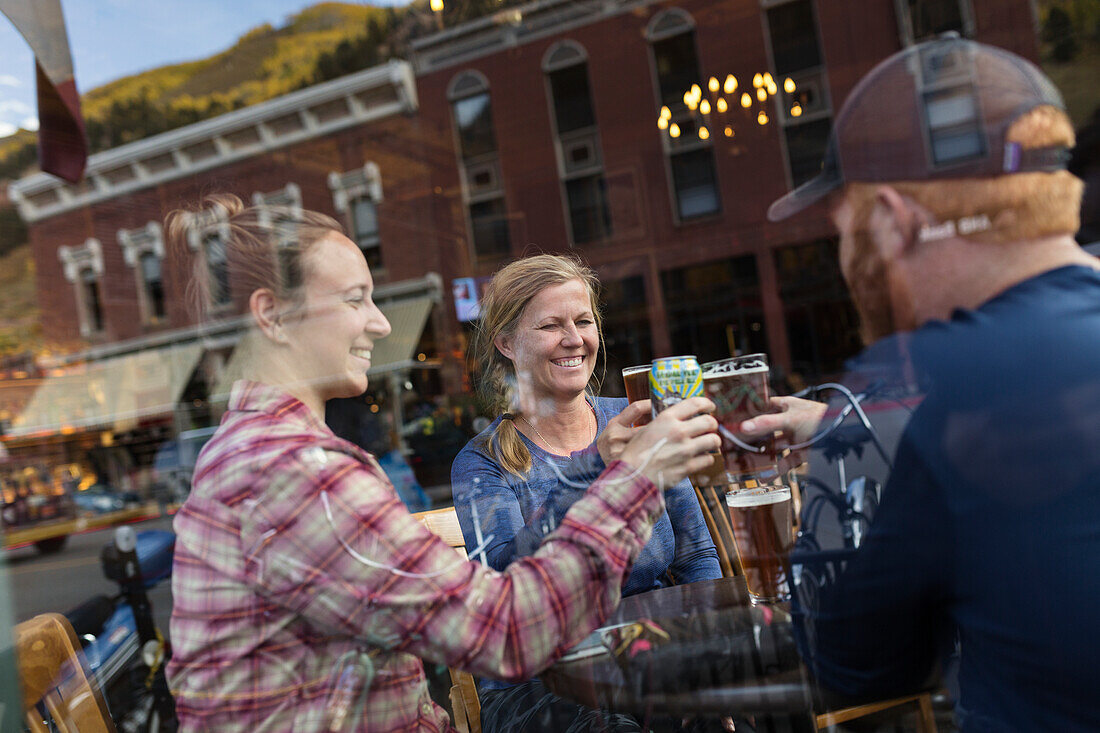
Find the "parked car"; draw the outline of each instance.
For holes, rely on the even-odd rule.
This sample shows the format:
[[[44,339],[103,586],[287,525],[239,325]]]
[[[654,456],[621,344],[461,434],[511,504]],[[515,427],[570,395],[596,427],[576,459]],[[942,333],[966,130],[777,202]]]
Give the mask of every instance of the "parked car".
[[[86,489],[76,492],[72,498],[80,511],[85,513],[102,514],[122,510],[140,504],[140,498],[132,492],[119,492],[104,484],[96,484]]]

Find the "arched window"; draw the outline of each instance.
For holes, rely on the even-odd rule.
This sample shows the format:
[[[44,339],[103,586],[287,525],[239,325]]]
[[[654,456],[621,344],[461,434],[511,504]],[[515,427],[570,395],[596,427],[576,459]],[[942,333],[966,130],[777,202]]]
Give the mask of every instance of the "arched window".
[[[683,102],[683,94],[702,79],[697,54],[694,22],[689,14],[677,7],[658,12],[647,26],[646,35],[649,40],[657,95],[657,102],[654,118],[662,107],[667,107],[679,132],[677,138],[667,133],[662,136],[667,157],[670,186],[677,221],[683,221],[716,214],[720,209],[715,160],[708,133],[703,133]]]
[[[548,50],[543,59],[554,129],[557,137],[556,148],[568,229],[572,244],[582,244],[603,239],[611,234],[611,220],[600,143],[587,70],[587,54],[577,42],[567,40],[557,43]]]
[[[469,227],[469,236],[476,262],[496,262],[510,254],[510,237],[497,147],[493,123],[491,97],[487,79],[479,72],[467,70],[456,75],[449,84],[447,94],[451,105],[459,167],[461,173]]]

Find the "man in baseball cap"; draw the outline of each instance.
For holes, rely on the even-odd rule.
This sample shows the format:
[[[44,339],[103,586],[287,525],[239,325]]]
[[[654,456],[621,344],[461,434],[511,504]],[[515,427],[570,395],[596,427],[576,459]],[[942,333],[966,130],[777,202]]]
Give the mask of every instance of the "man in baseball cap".
[[[1034,65],[1004,50],[951,36],[910,47],[880,63],[852,90],[836,118],[820,175],[773,203],[767,215],[777,222],[819,201],[826,203],[840,235],[839,260],[872,351],[903,354],[927,391],[903,432],[877,516],[862,546],[835,584],[826,585],[811,603],[806,592],[795,594],[806,662],[823,687],[849,695],[882,697],[913,691],[929,678],[940,651],[957,639],[960,651],[958,721],[963,731],[1100,731],[1096,676],[1100,602],[1100,263],[1075,244],[1083,184],[1064,169],[1075,139],[1059,93]],[[760,435],[779,428],[803,438],[814,432],[824,409],[819,405],[787,397],[777,399],[778,414],[758,417],[742,427]]]

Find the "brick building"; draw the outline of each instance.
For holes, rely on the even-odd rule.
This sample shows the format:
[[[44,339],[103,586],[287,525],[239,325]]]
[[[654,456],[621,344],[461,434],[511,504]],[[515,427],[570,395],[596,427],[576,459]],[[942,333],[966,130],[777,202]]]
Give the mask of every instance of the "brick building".
[[[506,261],[532,250],[578,252],[599,271],[605,290],[609,370],[673,353],[695,353],[704,361],[740,352],[766,351],[779,374],[815,379],[835,371],[858,348],[854,315],[836,263],[836,244],[823,211],[775,226],[764,219],[768,203],[816,172],[832,116],[854,83],[878,61],[907,44],[949,29],[1036,59],[1035,15],[1031,0],[685,0],[681,2],[544,0],[414,41],[410,61],[397,61],[94,156],[85,181],[73,187],[44,174],[14,184],[12,195],[30,228],[45,335],[57,341],[81,337],[89,346],[79,359],[121,359],[136,351],[201,340],[184,298],[187,275],[197,262],[217,273],[221,253],[216,219],[184,251],[166,251],[159,225],[168,211],[212,191],[230,191],[258,203],[298,205],[339,216],[367,254],[386,301],[407,304],[389,386],[396,403],[399,379],[451,399],[468,391],[462,360],[469,328],[446,292],[468,290]],[[198,376],[162,389],[161,400],[203,399],[216,389],[234,340],[232,323],[196,354]],[[926,74],[926,93],[944,99],[943,109],[965,112],[930,121],[931,137],[967,136],[966,90],[941,70]],[[439,372],[413,371],[419,357]],[[619,390],[617,377],[608,377],[608,392]]]

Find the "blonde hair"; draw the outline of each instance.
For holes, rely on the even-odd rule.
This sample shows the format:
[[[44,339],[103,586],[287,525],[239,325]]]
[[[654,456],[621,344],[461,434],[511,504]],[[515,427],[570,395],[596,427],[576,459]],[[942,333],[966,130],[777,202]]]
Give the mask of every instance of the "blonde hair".
[[[592,392],[598,391],[604,365],[602,321],[598,308],[599,281],[595,272],[576,258],[569,256],[543,254],[528,257],[509,263],[495,274],[481,302],[481,318],[471,349],[471,357],[480,369],[479,393],[493,413],[519,412],[514,364],[495,347],[496,338],[513,334],[529,302],[545,288],[577,280],[584,284],[590,298],[600,343],[595,370],[588,386]],[[499,464],[511,473],[521,477],[531,469],[531,457],[512,420],[502,418],[484,446]]]
[[[851,182],[843,189],[852,208],[854,225],[858,228],[866,226],[875,201],[875,191],[882,185],[888,185],[929,211],[942,222],[983,215],[989,218],[991,228],[968,235],[972,240],[994,243],[1028,240],[1060,234],[1073,234],[1080,228],[1080,210],[1084,184],[1067,170],[1051,172],[1029,172],[985,178],[941,179],[930,181],[903,181],[884,183]],[[1063,145],[1073,148],[1075,137],[1071,122],[1063,110],[1048,106],[1039,106],[1024,114],[1012,124],[1006,134],[1006,141],[1019,143],[1024,149]]]

